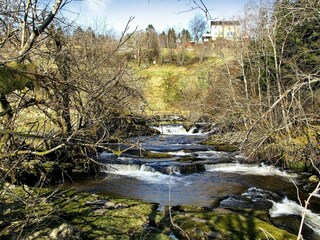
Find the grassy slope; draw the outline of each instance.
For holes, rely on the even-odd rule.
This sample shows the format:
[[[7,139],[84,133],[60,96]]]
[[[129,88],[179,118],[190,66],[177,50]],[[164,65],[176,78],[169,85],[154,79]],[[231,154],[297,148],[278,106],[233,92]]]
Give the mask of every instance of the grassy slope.
[[[186,62],[184,66],[180,66],[173,64],[152,65],[145,69],[139,69],[138,76],[146,79],[146,83],[144,87],[144,96],[147,102],[148,106],[146,110],[148,114],[152,115],[159,114],[175,114],[188,115],[196,110],[197,111],[201,112],[197,106],[192,109],[191,105],[200,100],[200,98],[206,94],[209,79],[208,74],[209,72],[213,73],[217,71],[219,67],[223,66],[227,62],[234,59],[233,53],[231,53],[227,48],[219,49],[210,48],[212,49],[207,49],[206,59],[199,63],[197,51],[188,49],[186,53]],[[175,77],[172,89],[173,91],[166,89],[166,85],[170,75]],[[222,55],[218,53],[223,53]]]
[[[166,102],[166,90],[164,86],[165,83],[164,80],[165,75],[170,74],[176,75],[179,74],[186,74],[187,72],[191,73],[195,70],[189,70],[185,67],[180,67],[173,65],[155,65],[148,68],[149,69],[144,69],[139,72],[139,75],[146,78],[146,84],[144,89],[144,93],[148,106],[147,113],[152,115],[156,114],[177,113],[183,113],[182,109],[177,108]]]

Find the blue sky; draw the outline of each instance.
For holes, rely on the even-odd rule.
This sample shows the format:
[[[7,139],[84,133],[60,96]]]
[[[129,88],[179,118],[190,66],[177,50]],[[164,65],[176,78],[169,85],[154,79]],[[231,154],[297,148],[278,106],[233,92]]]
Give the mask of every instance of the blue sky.
[[[190,9],[191,0],[106,0],[84,0],[82,1],[72,1],[66,8],[75,13],[73,14],[68,14],[76,23],[86,27],[90,26],[94,29],[100,31],[105,28],[109,29],[112,28],[117,32],[122,32],[127,22],[130,17],[135,17],[134,21],[130,23],[130,30],[134,30],[138,25],[138,29],[145,29],[149,24],[153,24],[156,30],[160,32],[174,26],[178,30],[182,30],[182,28],[187,28],[191,19],[198,13],[203,13],[199,10],[185,12]],[[202,0],[210,10],[211,16],[220,20],[227,19],[240,15],[245,4],[248,0]]]

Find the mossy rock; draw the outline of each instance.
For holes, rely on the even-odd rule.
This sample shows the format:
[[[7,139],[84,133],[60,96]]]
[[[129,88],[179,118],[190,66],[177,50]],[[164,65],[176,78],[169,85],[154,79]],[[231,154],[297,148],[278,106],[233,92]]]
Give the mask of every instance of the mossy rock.
[[[94,194],[82,193],[71,191],[60,191],[54,192],[54,189],[42,189],[31,188],[27,190],[29,195],[20,186],[10,186],[10,192],[14,192],[15,195],[6,194],[7,197],[2,198],[6,205],[0,209],[0,219],[8,219],[8,223],[2,224],[4,229],[0,233],[0,239],[15,239],[21,232],[25,239],[47,239],[54,229],[58,229],[63,223],[70,227],[68,229],[77,233],[75,235],[83,237],[83,239],[139,239],[142,235],[147,237],[143,239],[167,239],[161,229],[150,232],[150,238],[146,231],[146,226],[149,226],[150,222],[155,222],[157,205],[133,200],[104,198]],[[34,225],[33,221],[25,223],[26,215],[30,219],[38,219]],[[29,204],[26,206],[18,199],[22,199]],[[110,204],[93,204],[97,202]]]
[[[0,239],[14,239],[20,234],[26,239],[46,239],[55,230],[59,230],[63,226],[67,226],[67,230],[76,233],[73,235],[83,239],[152,239],[167,240],[171,231],[179,238],[183,239],[183,235],[178,229],[171,226],[168,211],[162,212],[157,211],[158,205],[150,203],[145,203],[137,200],[117,199],[99,196],[95,194],[83,193],[68,190],[62,191],[46,188],[42,189],[28,188],[26,192],[21,186],[5,185],[14,195],[6,194],[0,207],[0,219],[5,219],[6,221],[0,234]],[[266,221],[261,220],[261,213],[256,213],[251,211],[238,213],[223,209],[213,211],[207,208],[192,206],[179,206],[172,209],[173,221],[187,233],[190,239],[267,239],[268,232],[272,234],[275,239],[297,239],[294,235],[271,225]],[[25,222],[26,216],[31,220],[36,219],[37,221]],[[25,199],[26,205],[19,199]]]
[[[296,171],[303,172],[301,171],[306,171],[308,167],[307,167],[305,162],[303,161],[287,161],[288,168]]]
[[[146,232],[145,234],[141,234],[140,238],[136,238],[138,239],[153,240],[171,240],[173,239],[169,237],[169,234],[159,233]]]
[[[234,152],[238,150],[238,146],[237,143],[231,143],[223,141],[219,140],[221,139],[211,138],[201,144],[210,145],[214,147],[216,151],[233,152]]]
[[[200,213],[202,212],[206,212],[210,211],[210,208],[209,207],[205,207],[189,205],[177,205],[179,206],[174,206],[170,209],[173,211],[178,212],[196,212]]]
[[[142,155],[147,158],[152,159],[168,158],[174,157],[173,156],[172,154],[157,152],[145,151],[147,152],[142,152]]]
[[[238,150],[238,148],[235,144],[225,143],[217,143],[213,145],[215,147],[216,151],[232,152],[234,152]]]
[[[296,239],[296,236],[284,230],[278,228],[265,221],[263,221],[250,214],[244,214],[234,213],[230,211],[214,211],[216,212],[193,213],[188,212],[183,214],[179,213],[174,213],[173,221],[182,229],[183,229],[190,239],[231,239],[249,239]],[[184,236],[181,232],[177,230],[176,235]],[[270,234],[272,234],[272,238]]]

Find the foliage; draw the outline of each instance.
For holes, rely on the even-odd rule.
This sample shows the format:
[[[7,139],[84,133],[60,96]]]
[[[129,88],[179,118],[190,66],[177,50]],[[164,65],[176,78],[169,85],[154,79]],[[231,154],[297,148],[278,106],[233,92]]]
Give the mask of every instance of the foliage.
[[[27,65],[15,62],[11,62],[5,65],[1,66],[0,67],[0,93],[3,94],[7,94],[11,93],[16,90],[22,90],[27,87],[29,88],[29,89],[33,87],[33,83],[35,79],[35,77],[31,75],[33,74],[28,74],[28,71],[34,71],[33,66],[29,65]]]

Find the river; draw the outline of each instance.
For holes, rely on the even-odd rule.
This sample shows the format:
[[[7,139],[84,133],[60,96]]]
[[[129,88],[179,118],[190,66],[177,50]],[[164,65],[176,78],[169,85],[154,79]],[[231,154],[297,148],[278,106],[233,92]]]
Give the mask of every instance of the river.
[[[299,190],[299,196],[302,201],[309,195],[304,189],[303,175],[288,171],[282,171],[274,167],[261,164],[246,164],[244,156],[238,152],[232,153],[215,151],[213,147],[200,144],[206,139],[207,134],[198,129],[194,128],[189,131],[185,130],[182,125],[166,125],[158,128],[163,134],[153,136],[134,138],[130,141],[138,147],[131,149],[120,156],[105,152],[99,156],[99,160],[107,165],[106,169],[107,177],[102,179],[82,180],[73,184],[79,190],[116,197],[138,199],[148,202],[158,203],[160,212],[165,206],[188,205],[225,208],[234,210],[243,209],[268,210],[271,218],[282,216],[295,218],[301,215],[303,208],[299,203],[297,195],[297,186]],[[306,239],[320,239],[320,198],[314,197],[306,213],[306,226],[313,231]],[[152,153],[153,158],[140,157],[138,153],[142,150]],[[128,146],[113,146],[122,150]],[[286,217],[284,221],[289,221]]]

